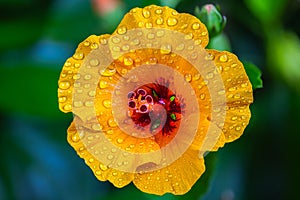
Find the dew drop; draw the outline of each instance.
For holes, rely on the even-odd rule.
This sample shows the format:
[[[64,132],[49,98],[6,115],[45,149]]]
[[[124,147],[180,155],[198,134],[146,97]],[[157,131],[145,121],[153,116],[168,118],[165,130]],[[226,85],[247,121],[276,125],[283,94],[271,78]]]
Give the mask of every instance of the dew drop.
[[[70,86],[70,82],[66,81],[61,82],[59,84],[59,88],[65,90],[69,88]]]
[[[176,48],[176,50],[180,51],[184,49],[185,45],[183,43],[179,44]]]
[[[74,134],[74,136],[73,134],[71,138],[73,142],[77,142],[81,139],[80,138],[77,134]]]
[[[112,76],[116,73],[116,69],[114,68],[104,68],[106,69],[101,69],[100,72],[101,75],[104,76]]]
[[[222,62],[227,62],[228,58],[226,54],[224,54],[220,56],[219,60]]]
[[[234,97],[236,99],[240,99],[241,97],[241,95],[239,94],[235,94]]]
[[[149,33],[147,36],[148,39],[152,39],[156,36],[152,33]]]
[[[163,13],[162,9],[158,9],[154,12],[157,14],[162,14]]]
[[[117,124],[113,118],[110,118],[107,122],[110,127],[116,127],[117,125]]]
[[[201,75],[198,73],[194,75],[193,78],[195,81],[200,79]]]
[[[192,75],[188,73],[189,74],[186,74],[184,75],[185,81],[190,82],[192,81]]]
[[[113,155],[109,155],[108,154],[107,159],[111,160],[115,157]]]
[[[94,104],[94,102],[92,101],[87,101],[83,104],[88,107],[92,107]]]
[[[103,100],[102,105],[103,103],[103,106],[107,108],[111,108],[111,101],[109,100]]]
[[[76,101],[72,104],[74,104],[74,107],[82,107],[83,105],[82,101]]]
[[[167,24],[170,26],[175,26],[178,22],[178,20],[176,18],[170,17],[167,19]]]
[[[74,54],[73,57],[74,59],[78,60],[82,60],[84,58],[84,54],[80,52],[78,52]]]
[[[160,25],[163,24],[163,18],[159,17],[156,21],[156,24]]]
[[[197,23],[193,23],[192,25],[192,29],[196,30],[200,28],[200,24],[196,22]]]
[[[241,129],[240,125],[239,127],[238,125],[235,129],[236,131],[240,131]]]
[[[189,34],[186,34],[184,38],[187,40],[189,40],[193,38],[195,36],[191,33],[187,33]]]
[[[72,77],[75,81],[76,80],[80,79],[80,74],[76,74]]]
[[[93,123],[92,128],[93,130],[98,131],[102,130],[103,127],[98,123],[94,124]]]
[[[59,102],[62,103],[66,101],[68,99],[64,96],[60,97],[59,98]]]
[[[91,49],[97,49],[99,47],[97,43],[93,43],[91,46]]]
[[[122,48],[123,51],[128,51],[130,48],[130,46],[128,45],[123,45]]]
[[[137,45],[141,42],[137,39],[133,39],[135,40],[132,40],[131,44],[133,45]]]
[[[66,111],[70,111],[72,108],[71,104],[67,104],[62,108]]]
[[[109,87],[108,86],[108,82],[106,81],[101,80],[99,83],[99,87],[102,89]]]
[[[151,15],[150,11],[145,9],[143,9],[142,14],[144,17],[145,18],[149,18]]]
[[[200,99],[203,100],[205,99],[205,94],[203,93],[201,94],[200,95]]]
[[[238,119],[236,118],[238,117],[234,116],[230,119],[234,121]]]
[[[86,74],[84,77],[85,80],[89,80],[93,77],[89,74]]]
[[[120,47],[118,46],[113,46],[112,49],[113,51],[118,52],[120,51]]]
[[[171,49],[172,49],[170,44],[165,44],[167,45],[162,45],[160,49],[161,54],[170,54],[171,53]]]
[[[96,93],[96,91],[92,90],[94,91],[89,91],[88,95],[91,97],[95,97]]]
[[[125,57],[123,61],[124,63],[124,65],[129,66],[133,64],[133,59],[129,57]]]
[[[108,169],[109,168],[105,165],[104,164],[100,164],[100,169],[104,171]]]
[[[100,39],[100,44],[104,45],[107,44],[107,40],[103,38]]]
[[[145,25],[146,28],[152,28],[153,26],[154,25],[150,22],[147,22]]]
[[[121,41],[120,38],[116,37],[113,37],[112,40],[113,43],[117,44]]]
[[[213,60],[214,59],[214,55],[209,53],[209,55],[208,53],[205,57],[205,60]]]
[[[158,30],[156,34],[158,37],[161,37],[166,33],[162,30]]]
[[[90,44],[90,42],[89,41],[85,41],[84,44],[84,46],[88,47]]]
[[[221,90],[217,93],[220,95],[224,95],[225,94],[225,90]]]
[[[124,140],[122,138],[118,138],[117,141],[117,143],[121,144]]]
[[[206,76],[207,79],[212,79],[214,75],[213,75],[212,71],[210,74],[209,72]]]
[[[121,35],[126,33],[127,32],[127,28],[124,26],[122,26],[117,29],[117,33]]]

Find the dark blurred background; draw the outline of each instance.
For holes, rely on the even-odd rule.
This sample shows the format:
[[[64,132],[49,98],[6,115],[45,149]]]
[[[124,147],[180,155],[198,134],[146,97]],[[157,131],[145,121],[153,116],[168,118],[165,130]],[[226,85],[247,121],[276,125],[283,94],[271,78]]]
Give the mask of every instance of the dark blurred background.
[[[66,200],[127,199],[175,199],[171,194],[160,197],[144,194],[131,185],[121,189],[114,188],[110,183],[97,181],[91,171],[76,154],[66,141],[66,130],[72,119],[72,114],[64,114],[58,110],[57,95],[57,83],[60,71],[66,59],[72,55],[79,43],[92,34],[112,33],[124,14],[132,8],[137,6],[141,7],[152,4],[168,5],[180,11],[193,14],[196,6],[200,7],[207,3],[217,3],[228,20],[223,36],[230,42],[224,49],[229,49],[238,55],[240,59],[254,63],[261,69],[264,87],[254,92],[255,103],[251,105],[252,115],[250,124],[241,138],[215,153],[208,154],[207,164],[208,172],[198,182],[191,192],[192,196],[182,196],[178,199],[232,200],[273,199],[299,199],[300,162],[299,158],[300,138],[300,22],[299,18],[300,8],[300,0],[225,0],[221,1],[183,0],[60,0],[0,0],[0,7],[0,144],[0,200],[9,200],[62,199]]]

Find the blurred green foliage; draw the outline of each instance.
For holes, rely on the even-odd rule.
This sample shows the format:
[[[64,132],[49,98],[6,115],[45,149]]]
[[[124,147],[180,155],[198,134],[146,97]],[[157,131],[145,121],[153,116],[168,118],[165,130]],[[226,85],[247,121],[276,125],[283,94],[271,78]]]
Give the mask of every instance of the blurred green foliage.
[[[99,12],[94,1],[68,0],[2,0],[0,5],[0,89],[1,93],[0,104],[1,131],[0,138],[0,199],[7,200],[20,199],[24,200],[45,199],[93,199],[191,199],[213,200],[218,199],[298,199],[298,184],[300,177],[300,164],[297,146],[300,140],[299,128],[300,98],[300,44],[299,40],[300,24],[298,17],[300,9],[300,1],[292,0],[246,0],[242,1],[200,0],[139,0],[121,0],[116,9],[104,14]],[[114,188],[109,182],[98,182],[90,170],[66,142],[66,130],[72,118],[71,114],[67,115],[59,112],[56,95],[59,74],[65,60],[72,55],[77,45],[91,34],[111,33],[119,23],[124,13],[136,6],[142,7],[151,4],[168,5],[175,8],[180,12],[194,13],[196,6],[200,7],[208,3],[216,3],[222,8],[222,12],[227,18],[227,25],[221,35],[212,39],[209,48],[214,47],[221,50],[232,50],[242,60],[246,61],[245,67],[255,72],[250,78],[256,87],[260,87],[260,74],[254,66],[259,66],[264,82],[264,88],[256,90],[254,94],[255,103],[251,106],[252,114],[250,125],[240,139],[215,153],[210,153],[207,157],[207,171],[187,195],[179,196],[165,195],[161,197],[142,193],[131,184],[123,189]]]

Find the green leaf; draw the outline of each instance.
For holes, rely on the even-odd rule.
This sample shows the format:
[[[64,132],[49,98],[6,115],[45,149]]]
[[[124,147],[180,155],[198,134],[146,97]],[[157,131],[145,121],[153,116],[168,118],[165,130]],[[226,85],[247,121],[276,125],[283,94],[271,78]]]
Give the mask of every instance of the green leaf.
[[[257,66],[252,63],[248,62],[243,62],[244,67],[247,74],[252,85],[253,90],[258,89],[256,88],[261,88],[263,87],[263,83],[261,77],[262,74],[260,70]]]
[[[245,0],[245,3],[248,7],[251,12],[262,22],[266,24],[272,22],[277,21],[280,17],[281,16],[286,4],[287,0]]]
[[[269,69],[276,77],[284,81],[292,88],[299,92],[300,74],[300,40],[299,36],[295,33],[290,31],[273,30],[268,36],[267,51],[267,60]]]

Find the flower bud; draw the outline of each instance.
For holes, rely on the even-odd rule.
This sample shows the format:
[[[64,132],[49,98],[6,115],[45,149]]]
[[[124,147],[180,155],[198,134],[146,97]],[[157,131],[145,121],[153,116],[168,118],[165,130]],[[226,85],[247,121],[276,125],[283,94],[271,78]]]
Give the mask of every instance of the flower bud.
[[[196,7],[195,11],[195,15],[199,18],[201,22],[203,22],[206,26],[208,30],[210,37],[214,37],[222,32],[226,24],[226,17],[222,15],[218,9],[212,4],[205,4],[201,9],[198,7]]]

